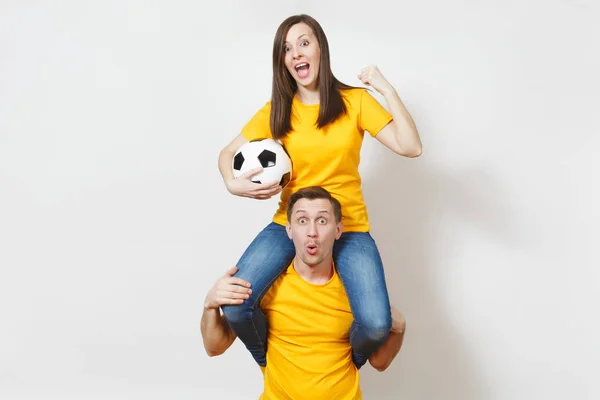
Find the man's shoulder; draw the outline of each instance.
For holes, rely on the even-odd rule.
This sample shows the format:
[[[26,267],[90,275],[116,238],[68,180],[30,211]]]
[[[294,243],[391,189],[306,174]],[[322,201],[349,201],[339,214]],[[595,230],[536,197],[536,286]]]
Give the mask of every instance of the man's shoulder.
[[[273,300],[276,296],[279,291],[281,290],[283,282],[289,279],[290,272],[293,272],[293,264],[290,264],[279,276],[273,283],[269,288],[261,301],[261,307],[265,307],[269,305]]]

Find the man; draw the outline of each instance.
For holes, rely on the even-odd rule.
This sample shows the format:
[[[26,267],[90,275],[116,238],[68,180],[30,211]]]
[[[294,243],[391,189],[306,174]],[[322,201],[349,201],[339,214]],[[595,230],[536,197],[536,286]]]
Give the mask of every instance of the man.
[[[341,210],[340,203],[321,187],[310,187],[298,191],[290,197],[287,213],[288,219],[286,230],[296,249],[296,255],[292,263],[273,284],[263,298],[260,305],[268,320],[267,353],[267,366],[263,367],[264,385],[263,400],[302,399],[352,400],[361,399],[358,370],[352,360],[352,351],[348,337],[353,318],[348,300],[342,283],[334,267],[332,254],[334,242],[342,235]],[[236,337],[219,310],[222,305],[242,303],[251,290],[249,283],[232,276],[236,270],[234,266],[214,286],[207,295],[201,326],[202,335],[207,353],[211,356],[220,355],[231,346]],[[403,340],[405,322],[401,313],[392,307],[392,328],[386,341],[369,359],[370,364],[381,372],[387,368],[399,351]]]

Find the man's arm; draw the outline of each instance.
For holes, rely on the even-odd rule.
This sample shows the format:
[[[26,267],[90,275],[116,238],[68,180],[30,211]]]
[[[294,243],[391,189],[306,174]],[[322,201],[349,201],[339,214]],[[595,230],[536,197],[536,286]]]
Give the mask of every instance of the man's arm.
[[[213,308],[205,306],[201,321],[201,330],[204,346],[207,353],[211,357],[223,354],[232,344],[236,338],[236,336],[225,319],[220,312],[219,308]]]
[[[237,271],[237,267],[231,267],[223,277],[218,280],[208,293],[206,298],[200,326],[205,349],[208,355],[212,357],[222,354],[232,345],[236,338],[235,334],[220,311],[220,306],[224,305],[241,304],[248,297],[251,292],[249,288],[250,284],[243,280],[231,276]]]
[[[380,372],[386,370],[392,362],[400,350],[402,345],[406,326],[406,322],[403,315],[398,310],[392,306],[391,308],[392,318],[392,327],[387,339],[384,343],[369,359],[371,365]]]

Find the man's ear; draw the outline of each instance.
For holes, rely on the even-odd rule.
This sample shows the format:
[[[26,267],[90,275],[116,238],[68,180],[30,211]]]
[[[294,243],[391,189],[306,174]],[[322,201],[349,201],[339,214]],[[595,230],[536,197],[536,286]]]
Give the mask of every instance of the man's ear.
[[[336,240],[340,238],[343,232],[343,230],[344,226],[342,222],[340,222],[337,224],[336,231],[336,236],[335,238]]]
[[[290,223],[289,220],[286,224],[286,231],[289,239],[292,239],[292,228]]]

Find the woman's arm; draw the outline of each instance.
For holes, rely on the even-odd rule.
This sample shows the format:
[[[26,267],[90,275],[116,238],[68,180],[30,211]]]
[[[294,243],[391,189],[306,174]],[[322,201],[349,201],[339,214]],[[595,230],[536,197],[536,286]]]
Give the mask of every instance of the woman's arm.
[[[232,164],[233,158],[238,149],[242,146],[248,142],[243,135],[239,134],[226,146],[223,148],[219,154],[218,163],[218,167],[221,175],[226,186],[234,179],[232,171]]]
[[[256,168],[247,172],[236,179],[233,176],[232,167],[233,157],[239,148],[249,142],[243,135],[239,134],[228,145],[223,148],[219,154],[218,163],[218,168],[228,191],[233,194],[238,196],[264,200],[269,198],[281,192],[281,187],[278,182],[268,182],[260,184],[251,181],[252,177],[262,171],[262,168]]]
[[[383,76],[376,66],[369,66],[362,71],[358,78],[365,84],[371,86],[383,95],[393,119],[390,123],[381,130],[375,137],[379,141],[391,150],[400,155],[408,157],[417,157],[421,155],[422,151],[422,144],[415,124],[411,116],[404,105],[395,89]]]

